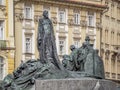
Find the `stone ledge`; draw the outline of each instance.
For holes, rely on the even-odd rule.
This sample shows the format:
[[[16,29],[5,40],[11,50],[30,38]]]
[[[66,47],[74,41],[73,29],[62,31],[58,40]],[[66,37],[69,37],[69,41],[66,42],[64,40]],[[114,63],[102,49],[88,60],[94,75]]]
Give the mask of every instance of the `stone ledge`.
[[[83,79],[85,78],[82,79],[78,78],[80,79],[57,79],[43,80],[36,80],[35,89],[36,90],[116,90],[116,84],[113,82],[108,80],[96,79],[89,79],[91,78],[85,79],[87,78]]]

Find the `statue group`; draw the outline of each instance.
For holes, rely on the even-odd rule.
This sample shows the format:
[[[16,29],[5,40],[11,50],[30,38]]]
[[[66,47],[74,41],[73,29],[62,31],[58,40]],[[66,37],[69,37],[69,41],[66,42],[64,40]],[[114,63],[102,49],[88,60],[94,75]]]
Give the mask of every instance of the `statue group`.
[[[65,55],[64,54],[62,63],[65,69],[72,71],[81,72],[85,74],[86,74],[86,76],[102,79],[103,78],[105,78],[104,73],[104,69],[103,62],[99,56],[98,55],[98,50],[94,50],[92,46],[94,45],[90,44],[90,38],[87,36],[85,40],[85,41],[80,48],[75,48],[74,44],[73,46],[72,44],[70,48],[71,50],[71,54],[69,55]]]
[[[52,23],[48,16],[48,12],[44,10],[43,14],[43,18],[41,19],[39,19],[38,27],[37,46],[39,53],[39,58],[38,60],[34,60],[32,59],[26,62],[21,62],[20,66],[11,74],[7,75],[2,82],[1,84],[0,82],[0,90],[23,90],[31,86],[32,85],[34,85],[36,79],[54,79],[81,78],[90,78],[103,79],[105,78],[104,73],[104,67],[103,62],[99,56],[98,55],[98,50],[94,50],[91,44],[90,45],[90,40],[89,36],[86,36],[85,41],[80,48],[75,48],[74,44],[70,46],[71,52],[71,54],[69,55],[63,55],[62,65],[60,62],[57,53],[55,39],[53,27]]]

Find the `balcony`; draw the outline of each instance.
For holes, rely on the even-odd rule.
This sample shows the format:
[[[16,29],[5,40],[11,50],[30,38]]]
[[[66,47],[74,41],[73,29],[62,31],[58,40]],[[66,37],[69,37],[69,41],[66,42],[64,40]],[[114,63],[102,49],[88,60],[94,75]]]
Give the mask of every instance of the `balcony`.
[[[0,49],[5,49],[7,46],[7,41],[5,40],[0,40]]]
[[[0,50],[14,50],[16,48],[12,47],[8,47],[9,41],[5,40],[0,40]]]

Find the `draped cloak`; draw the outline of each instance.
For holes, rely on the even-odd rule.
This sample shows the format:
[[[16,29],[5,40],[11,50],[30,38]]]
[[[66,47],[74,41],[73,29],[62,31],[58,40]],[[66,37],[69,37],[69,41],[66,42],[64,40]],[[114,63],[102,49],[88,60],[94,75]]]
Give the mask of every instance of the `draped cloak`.
[[[51,20],[48,18],[42,18],[44,19],[39,19],[38,28],[38,33],[37,40],[38,50],[40,54],[40,59],[42,63],[53,63],[58,69],[62,69],[60,68],[62,67],[58,58],[56,47],[55,39],[53,27]]]

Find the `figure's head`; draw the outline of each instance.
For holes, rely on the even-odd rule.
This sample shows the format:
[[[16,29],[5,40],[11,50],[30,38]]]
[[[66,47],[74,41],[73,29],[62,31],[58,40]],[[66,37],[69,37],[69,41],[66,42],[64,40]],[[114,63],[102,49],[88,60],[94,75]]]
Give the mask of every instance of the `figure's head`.
[[[90,41],[90,37],[88,36],[86,36],[85,41]]]
[[[72,51],[75,49],[75,45],[71,45],[70,48],[71,52]]]
[[[45,10],[43,13],[44,18],[48,18],[48,11]]]
[[[85,47],[87,46],[87,43],[85,42],[83,42],[82,46]]]

